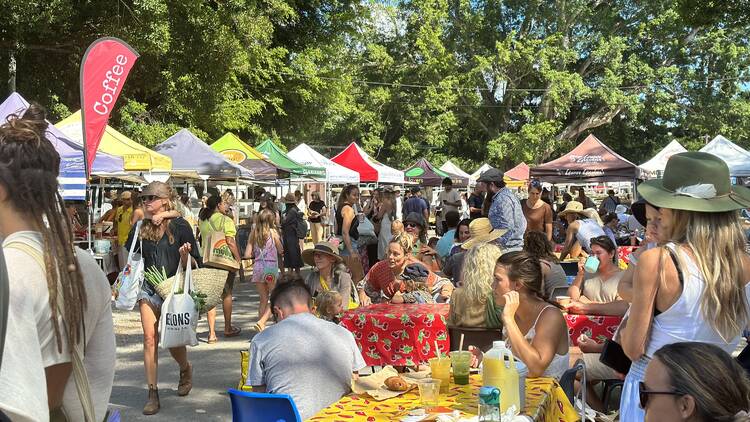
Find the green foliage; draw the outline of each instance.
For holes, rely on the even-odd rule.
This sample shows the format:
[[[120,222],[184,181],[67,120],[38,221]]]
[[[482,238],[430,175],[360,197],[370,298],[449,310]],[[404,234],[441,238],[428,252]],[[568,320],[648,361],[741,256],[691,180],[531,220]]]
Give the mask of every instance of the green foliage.
[[[16,61],[16,87],[21,94],[48,107],[53,118],[62,118],[79,107],[78,68],[85,47],[100,35],[118,36],[142,53],[119,102],[112,124],[144,145],[154,146],[184,126],[209,142],[230,130],[254,144],[269,138],[287,150],[304,141],[330,156],[354,140],[379,160],[402,169],[423,155],[438,166],[447,158],[471,172],[485,162],[507,169],[521,161],[535,164],[565,152],[591,132],[635,163],[644,160],[674,138],[694,149],[719,133],[750,148],[750,95],[747,91],[750,63],[746,2],[647,1],[431,0],[372,1],[331,0],[191,0],[71,1],[27,2],[4,0],[0,23],[0,80],[11,80],[11,57]]]

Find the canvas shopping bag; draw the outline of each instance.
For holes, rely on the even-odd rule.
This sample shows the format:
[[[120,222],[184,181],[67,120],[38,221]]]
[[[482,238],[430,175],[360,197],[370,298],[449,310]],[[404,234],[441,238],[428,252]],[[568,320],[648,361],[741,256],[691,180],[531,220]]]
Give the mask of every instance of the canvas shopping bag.
[[[127,310],[132,310],[136,304],[141,285],[144,279],[144,265],[141,254],[142,253],[134,254],[136,243],[142,243],[139,239],[139,232],[142,222],[137,221],[133,239],[128,255],[126,264],[118,276],[115,286],[118,292],[117,298],[115,303],[116,309]]]
[[[192,271],[189,259],[186,268],[182,270],[182,265],[178,268],[177,279],[173,284],[172,293],[167,297],[162,305],[159,327],[161,347],[166,349],[183,346],[194,346],[198,344],[197,333],[198,313],[193,299],[190,294],[194,289],[192,281]],[[185,284],[180,282],[181,277]]]
[[[211,235],[203,238],[203,265],[205,266],[223,269],[229,271],[236,271],[240,268],[240,264],[235,258],[226,240],[223,228],[225,220],[222,220],[222,225],[221,230],[216,230],[211,223],[209,218],[209,224],[212,230]]]

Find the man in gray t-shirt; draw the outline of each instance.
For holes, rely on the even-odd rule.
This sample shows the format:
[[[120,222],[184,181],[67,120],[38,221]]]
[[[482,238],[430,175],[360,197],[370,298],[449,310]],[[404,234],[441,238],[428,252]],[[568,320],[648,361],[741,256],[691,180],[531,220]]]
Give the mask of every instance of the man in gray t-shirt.
[[[310,313],[309,305],[311,298],[308,288],[300,280],[278,284],[270,296],[271,308],[278,322],[255,336],[250,347],[249,373],[247,384],[253,387],[253,391],[291,395],[303,420],[310,418],[322,409],[334,403],[349,392],[353,374],[366,366],[352,334],[343,327],[316,317]]]

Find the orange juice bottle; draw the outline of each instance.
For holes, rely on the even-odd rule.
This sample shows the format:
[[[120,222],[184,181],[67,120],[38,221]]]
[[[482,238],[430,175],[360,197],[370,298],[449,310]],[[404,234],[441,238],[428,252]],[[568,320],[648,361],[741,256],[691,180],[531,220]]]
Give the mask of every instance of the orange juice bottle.
[[[517,410],[520,412],[519,381],[519,377],[515,365],[515,360],[513,354],[506,346],[504,341],[495,341],[492,348],[484,356],[482,366],[483,385],[497,387],[501,392],[500,396],[501,402],[500,404],[501,412],[505,412],[511,405],[515,405]]]

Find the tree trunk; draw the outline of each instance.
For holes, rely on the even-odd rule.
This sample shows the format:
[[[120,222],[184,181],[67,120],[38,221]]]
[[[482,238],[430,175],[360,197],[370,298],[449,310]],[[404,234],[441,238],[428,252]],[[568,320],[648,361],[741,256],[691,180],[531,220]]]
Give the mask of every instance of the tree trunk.
[[[9,51],[9,56],[8,73],[9,77],[8,82],[8,89],[10,94],[16,91],[16,75],[17,71],[16,54],[17,49],[13,48]]]

